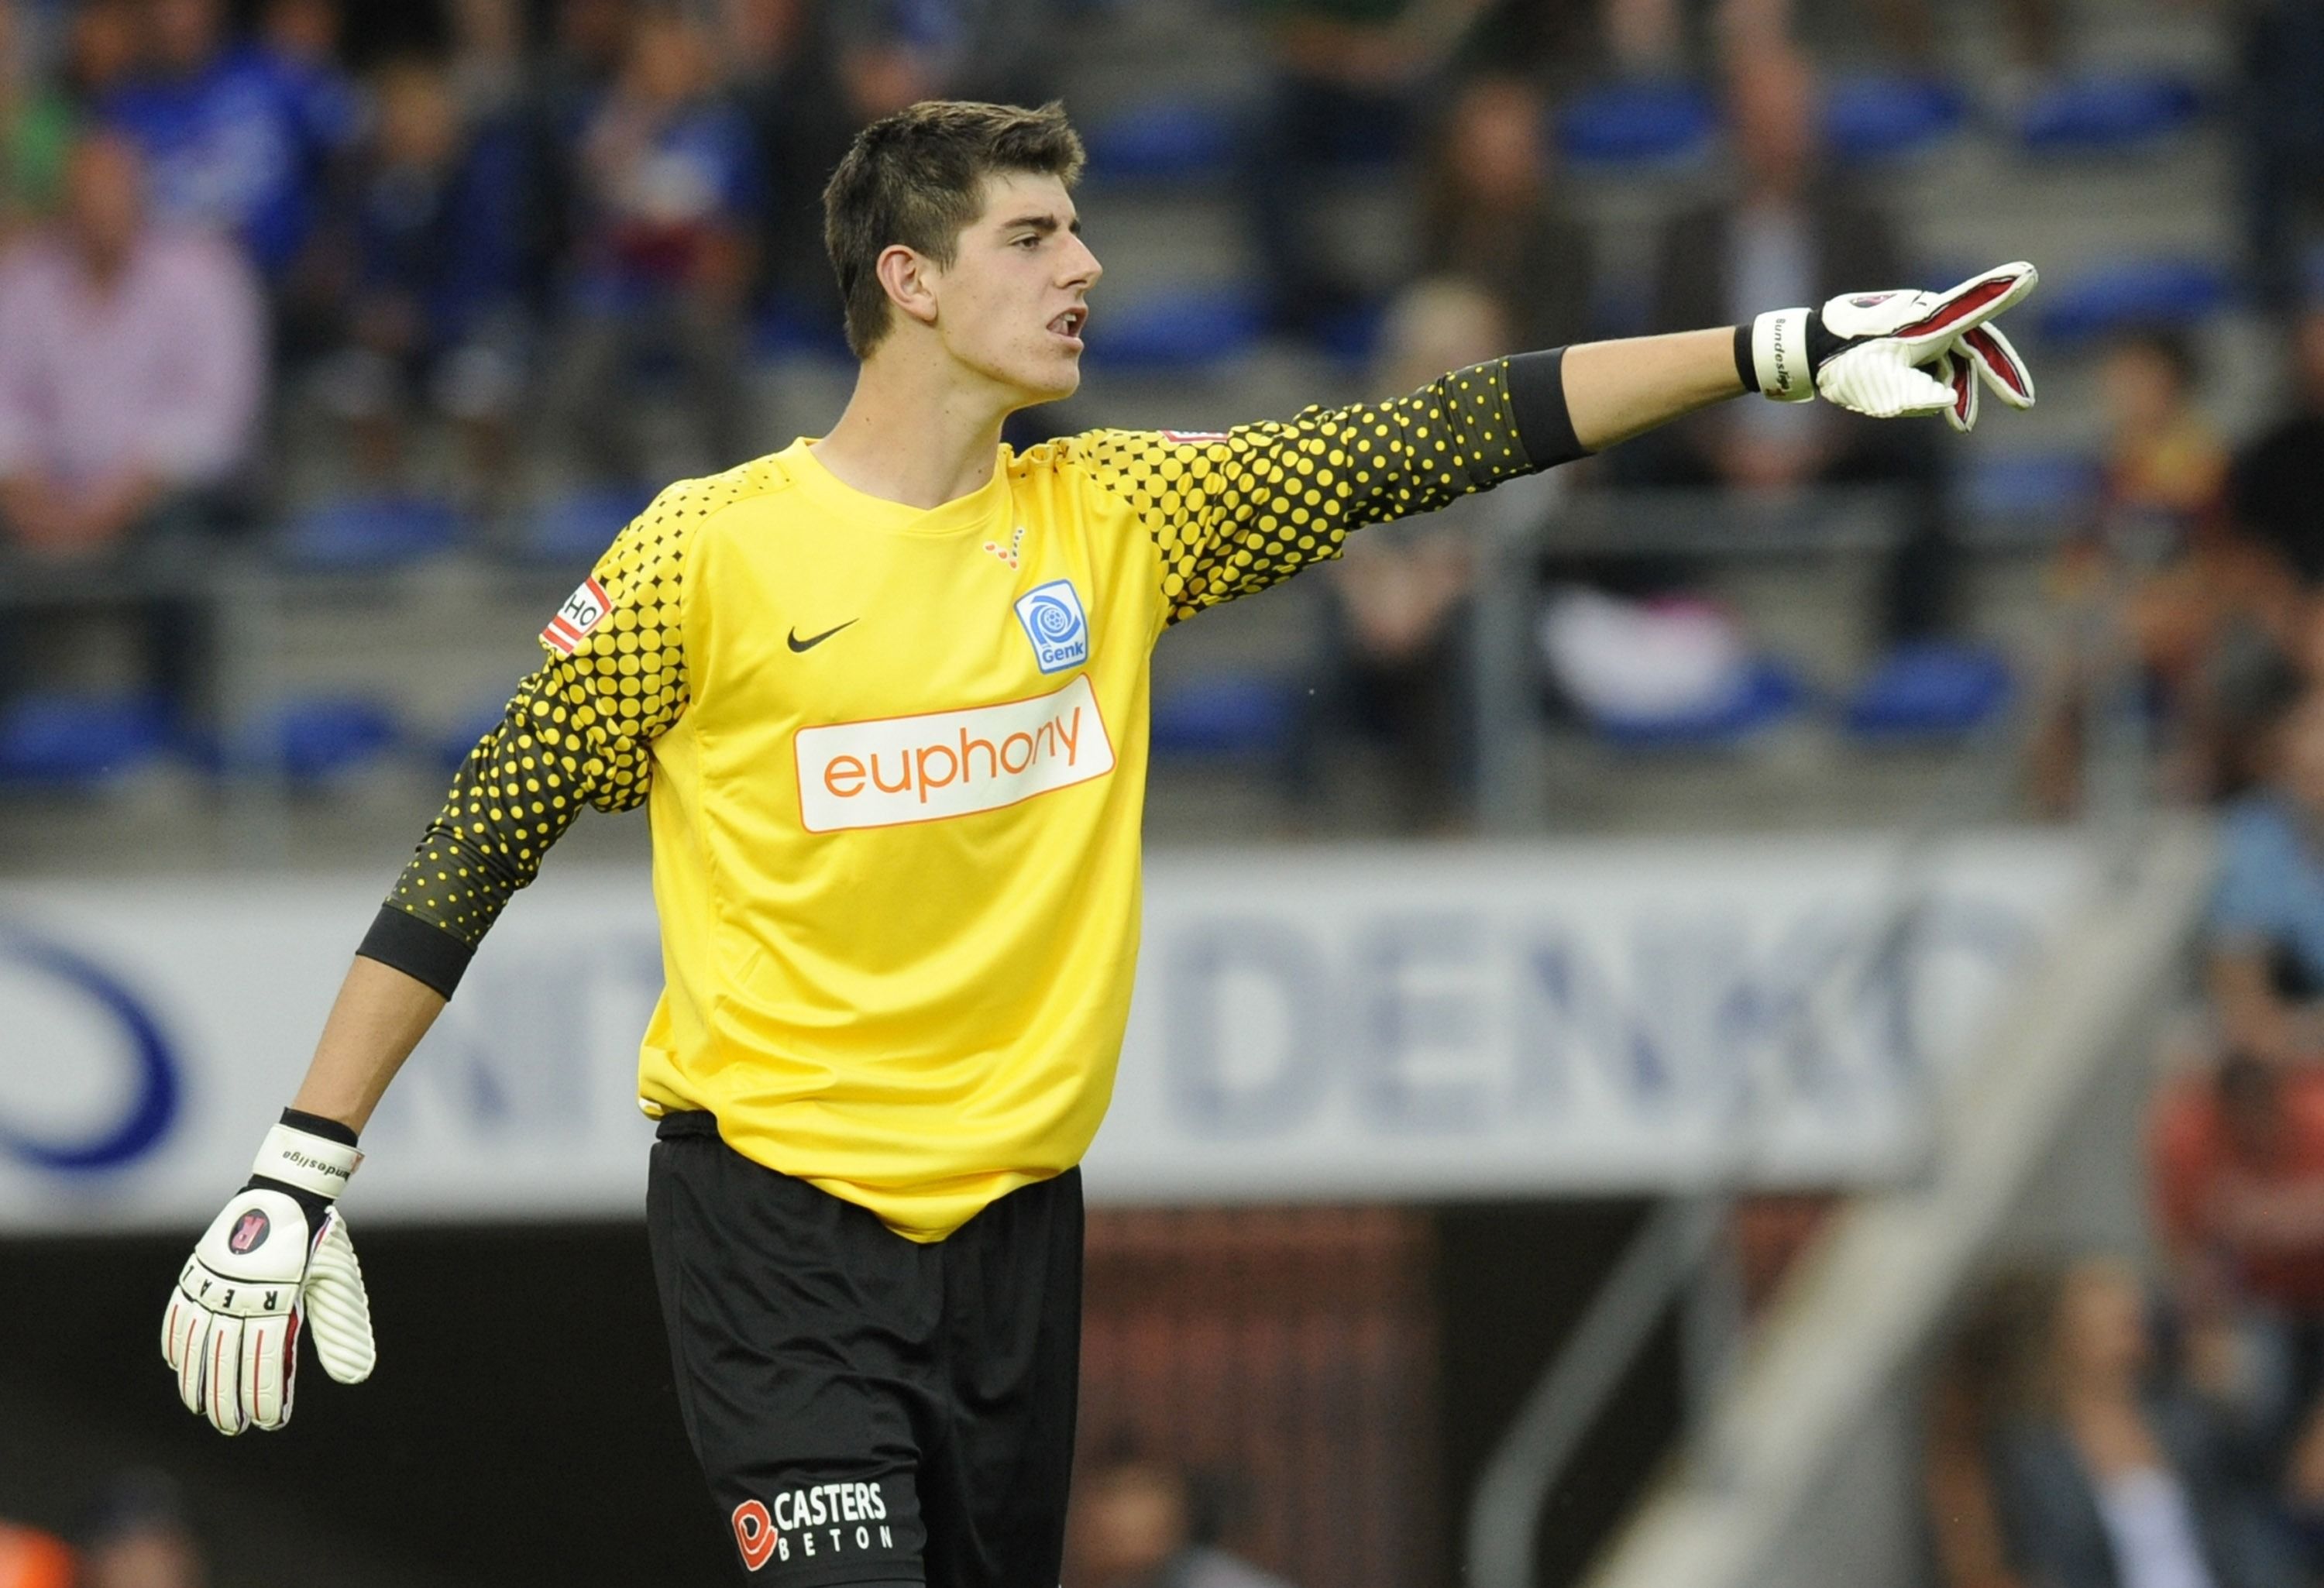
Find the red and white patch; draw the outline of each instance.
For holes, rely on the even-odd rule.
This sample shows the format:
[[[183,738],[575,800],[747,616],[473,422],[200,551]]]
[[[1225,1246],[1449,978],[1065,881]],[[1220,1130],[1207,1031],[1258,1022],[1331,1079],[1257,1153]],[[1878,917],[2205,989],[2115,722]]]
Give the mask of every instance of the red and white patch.
[[[540,634],[541,642],[564,654],[571,655],[581,642],[604,618],[610,610],[610,599],[601,584],[593,577],[583,583],[557,611]]]
[[[1223,441],[1229,439],[1227,432],[1206,431],[1187,431],[1165,429],[1158,432],[1164,439],[1175,444],[1186,445],[1210,444]]]
[[[753,1573],[764,1566],[776,1551],[779,1535],[766,1506],[755,1498],[738,1506],[733,1513],[732,1521],[736,1540],[747,1570]]]

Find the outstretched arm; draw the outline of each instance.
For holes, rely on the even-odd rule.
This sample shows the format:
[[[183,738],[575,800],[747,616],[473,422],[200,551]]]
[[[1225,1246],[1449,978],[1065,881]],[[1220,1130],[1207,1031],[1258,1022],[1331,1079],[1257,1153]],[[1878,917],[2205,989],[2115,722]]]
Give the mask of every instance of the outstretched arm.
[[[1265,587],[1339,551],[1349,531],[1364,524],[1432,512],[1465,494],[1586,455],[1724,399],[1755,392],[1781,402],[1824,397],[1854,411],[1880,418],[1942,413],[1960,430],[1975,423],[1980,384],[2015,408],[2033,405],[2032,378],[1991,319],[2034,290],[2034,268],[2018,263],[1974,277],[1947,292],[1879,291],[1833,299],[1821,308],[1772,311],[1748,326],[1584,345],[1499,359],[1454,371],[1401,399],[1307,411],[1290,421],[1248,425],[1222,433],[1101,430],[1064,444],[1094,485],[1128,503],[1156,543],[1166,623]]]
[[[1734,354],[1735,334],[1731,328],[1575,346],[1565,351],[1562,391],[1574,436],[1582,449],[1593,453],[1701,409],[1745,393]]]

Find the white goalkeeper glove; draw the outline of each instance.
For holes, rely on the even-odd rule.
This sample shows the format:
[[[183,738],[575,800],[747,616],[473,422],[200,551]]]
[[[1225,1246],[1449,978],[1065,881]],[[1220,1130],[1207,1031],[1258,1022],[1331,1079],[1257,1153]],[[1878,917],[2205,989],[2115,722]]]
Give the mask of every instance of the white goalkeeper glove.
[[[333,1205],[363,1156],[354,1146],[304,1127],[327,1122],[286,1110],[284,1120],[271,1130],[253,1167],[253,1177],[209,1226],[183,1269],[166,1312],[161,1343],[186,1406],[226,1434],[281,1427],[291,1415],[299,1335],[305,1322],[327,1374],[341,1383],[359,1383],[370,1374],[375,1357],[367,1297],[346,1224]]]
[[[1819,394],[1854,412],[1882,418],[1942,412],[1957,430],[1967,432],[1977,420],[1980,381],[2005,404],[2021,410],[2034,406],[2035,391],[2029,370],[1993,319],[2029,294],[2039,282],[2034,266],[2019,261],[1981,273],[1943,293],[1902,291],[1849,294],[1831,299],[1820,309],[1793,309],[1762,314],[1738,340],[1738,361],[1746,382],[1777,401],[1804,402]]]

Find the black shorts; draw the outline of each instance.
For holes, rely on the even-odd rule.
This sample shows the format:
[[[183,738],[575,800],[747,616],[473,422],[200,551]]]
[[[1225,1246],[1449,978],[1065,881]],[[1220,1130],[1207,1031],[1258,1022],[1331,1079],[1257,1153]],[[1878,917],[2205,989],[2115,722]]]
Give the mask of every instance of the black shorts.
[[[751,1161],[724,1144],[706,1112],[666,1117],[651,1156],[647,1203],[650,1242],[683,1421],[749,1580],[789,1588],[924,1580],[934,1588],[1053,1588],[1059,1579],[1077,1391],[1084,1214],[1078,1170],[1006,1196],[943,1242],[918,1244],[890,1233],[871,1212]]]

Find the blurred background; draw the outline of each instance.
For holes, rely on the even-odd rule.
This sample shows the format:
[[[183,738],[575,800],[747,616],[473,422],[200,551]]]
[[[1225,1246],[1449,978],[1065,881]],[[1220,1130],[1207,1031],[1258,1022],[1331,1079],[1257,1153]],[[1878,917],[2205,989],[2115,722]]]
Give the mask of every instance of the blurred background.
[[[1970,436],[1753,402],[1352,543],[1344,562],[1172,632],[1157,655],[1147,947],[1117,1106],[1095,1152],[1080,1463],[1065,1588],[1516,1588],[1908,1583],[1962,1588],[2273,1588],[2324,1579],[2324,5],[2308,0],[0,0],[0,1588],[713,1583],[734,1569],[679,1434],[639,1220],[647,1129],[629,1103],[635,1039],[659,981],[642,819],[585,819],[504,924],[375,1123],[351,1209],[375,1296],[383,1366],[355,1392],[309,1371],[291,1429],[225,1443],[177,1406],[153,1334],[174,1269],[292,1085],[352,946],[466,752],[532,662],[536,628],[652,490],[818,432],[851,383],[820,240],[818,189],[857,125],[926,96],[1064,100],[1089,142],[1085,232],[1104,263],[1081,395],[1015,421],[1012,441],[1110,424],[1202,429],[1403,389],[1499,351],[1694,326],[2032,258],[2044,284],[2010,322],[2043,396]]]

